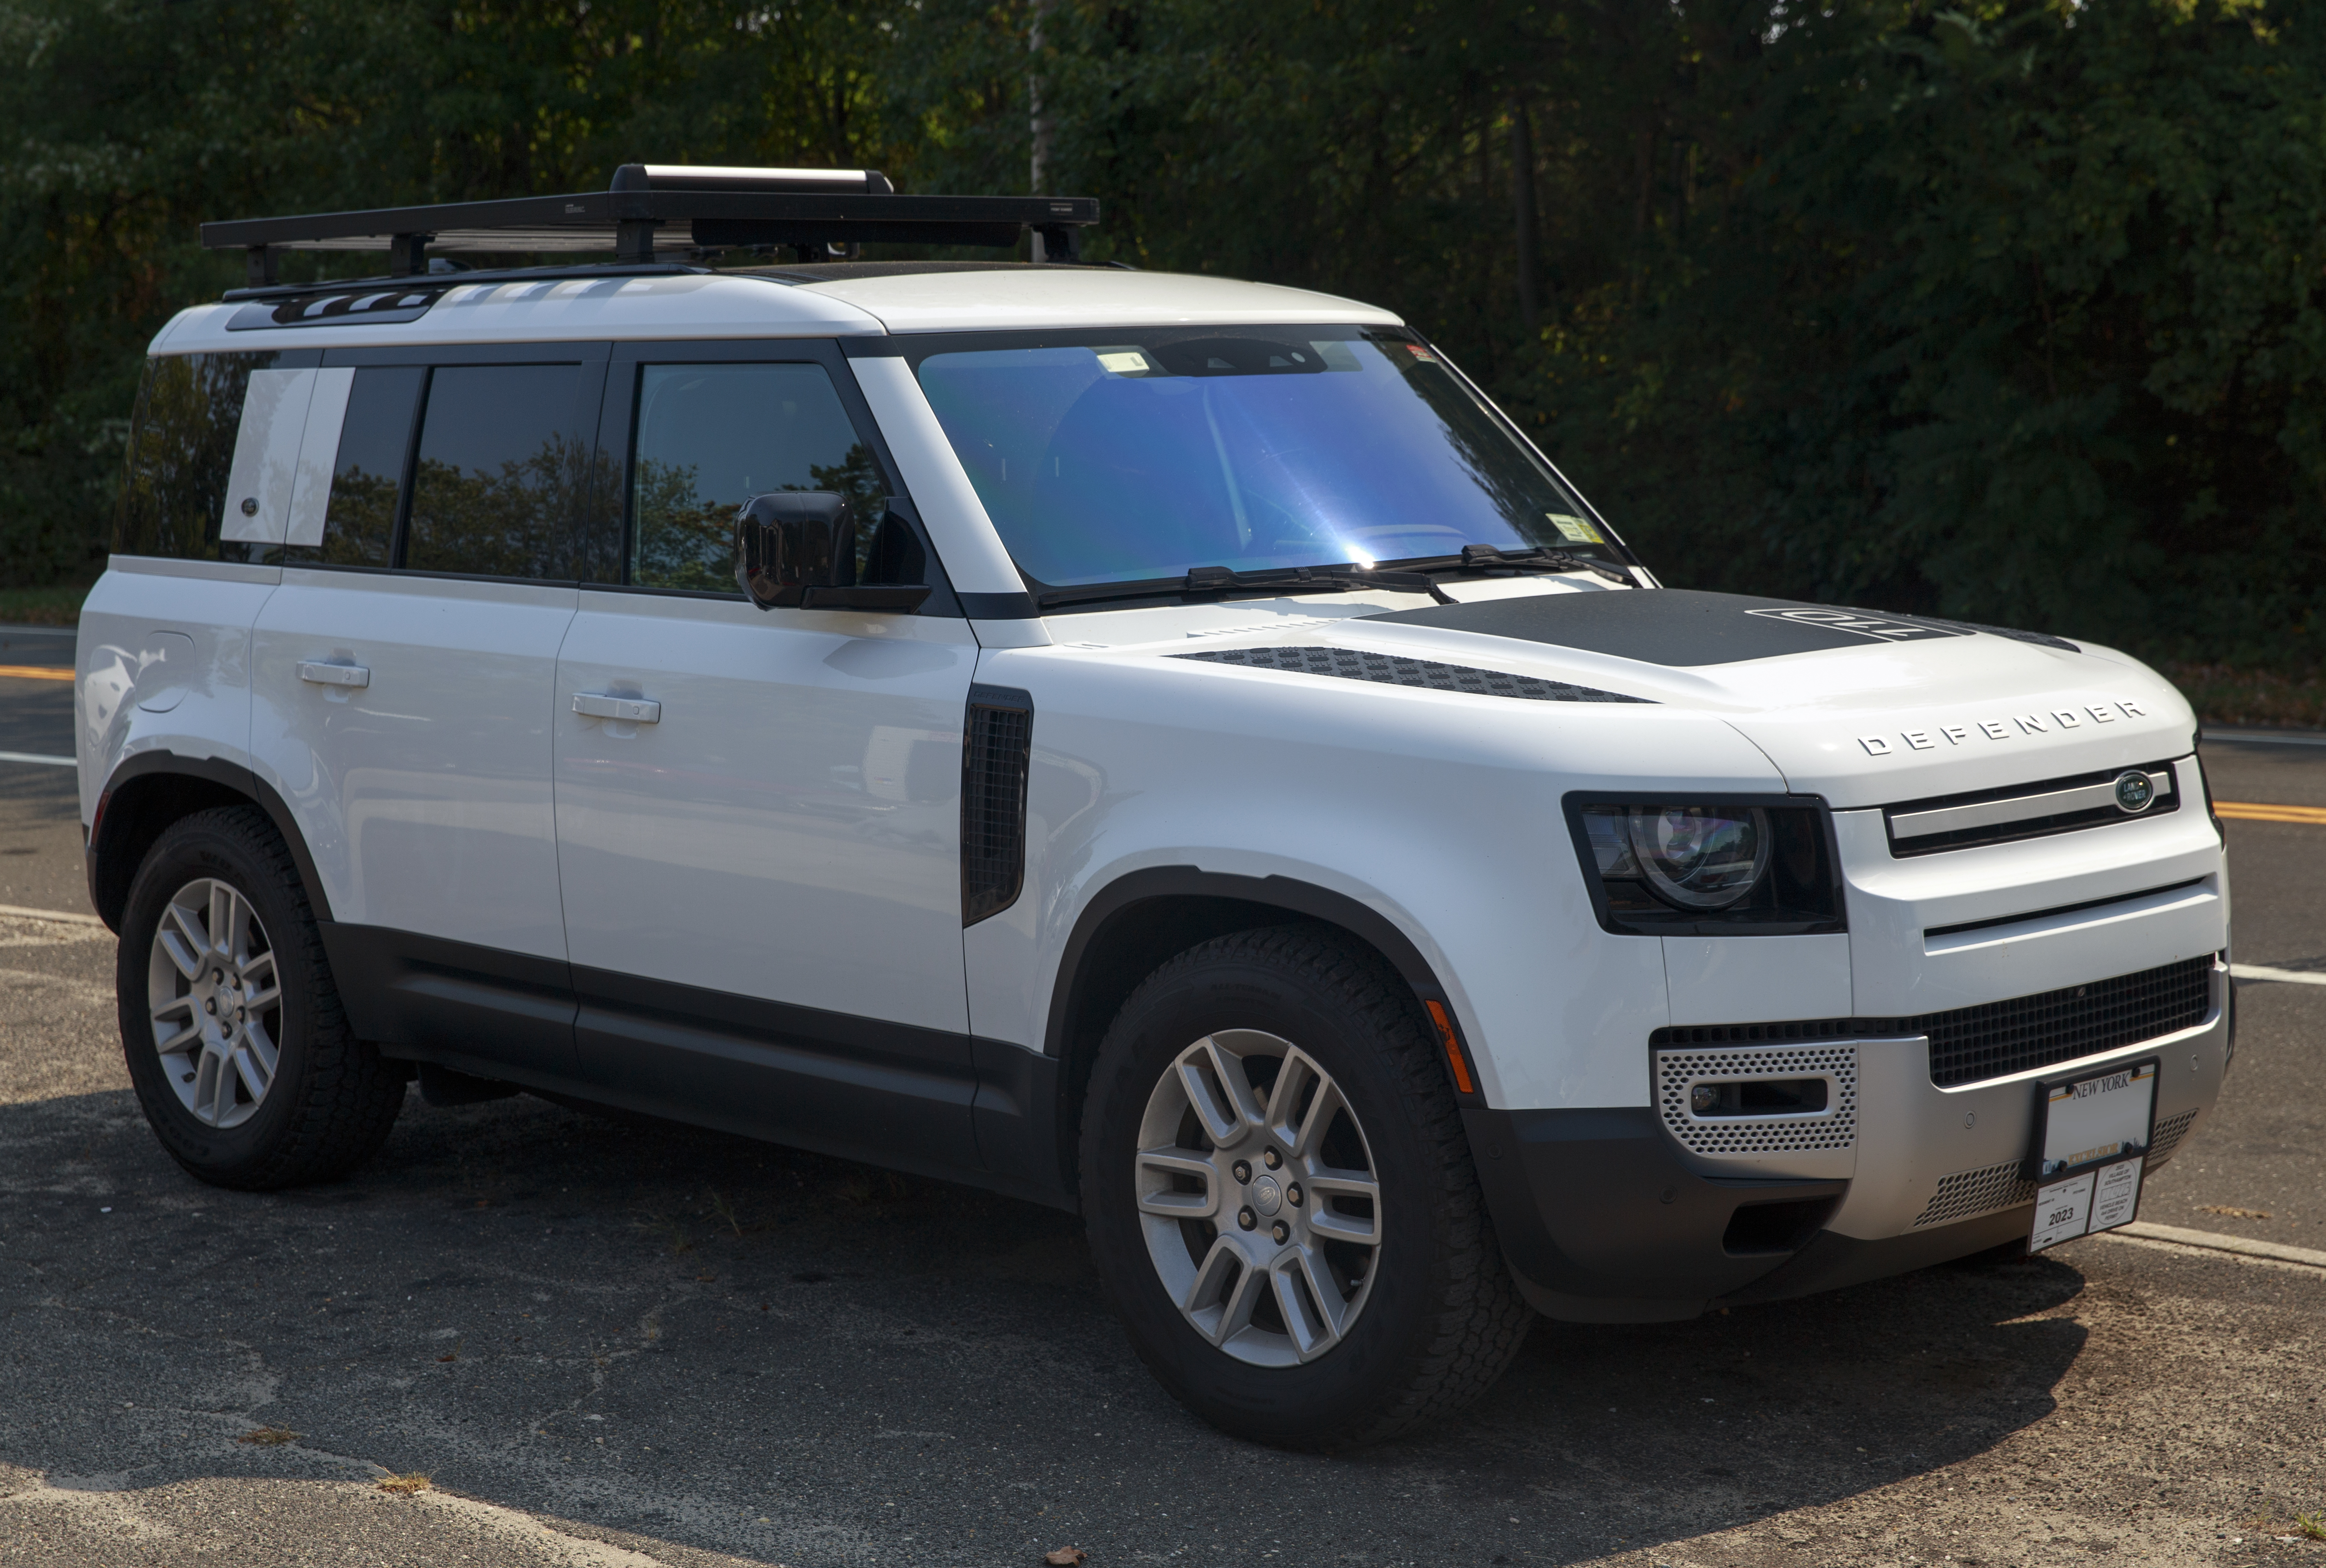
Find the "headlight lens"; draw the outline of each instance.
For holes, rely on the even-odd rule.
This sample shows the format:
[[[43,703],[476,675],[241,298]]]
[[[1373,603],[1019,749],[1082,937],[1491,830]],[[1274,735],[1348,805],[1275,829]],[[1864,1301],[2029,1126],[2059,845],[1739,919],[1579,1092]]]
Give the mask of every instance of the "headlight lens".
[[[1625,822],[1638,867],[1656,893],[1685,909],[1726,909],[1747,896],[1767,867],[1771,839],[1766,812],[1698,806],[1632,807]]]
[[[1577,794],[1565,802],[1600,921],[1606,930],[1636,934],[1807,934],[1846,931],[1840,886],[1824,807],[1801,797],[1680,800]]]

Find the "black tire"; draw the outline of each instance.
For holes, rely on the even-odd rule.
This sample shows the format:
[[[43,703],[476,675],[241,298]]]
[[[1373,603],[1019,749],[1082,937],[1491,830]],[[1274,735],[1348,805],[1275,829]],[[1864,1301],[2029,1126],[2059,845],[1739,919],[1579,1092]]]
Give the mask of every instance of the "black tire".
[[[145,1115],[165,1150],[192,1176],[213,1185],[251,1191],[272,1190],[337,1178],[372,1156],[385,1142],[405,1098],[406,1073],[352,1035],[333,981],[315,920],[289,849],[266,816],[254,806],[212,809],[182,819],[165,830],[146,855],[126,900],[116,963],[119,1022],[130,1076]],[[184,1101],[157,1046],[148,997],[155,935],[170,901],[178,891],[204,877],[226,884],[245,898],[271,944],[278,999],[269,1017],[277,1058],[274,1076],[247,1118],[235,1126],[210,1126]]]
[[[1333,1451],[1379,1442],[1463,1409],[1493,1384],[1521,1348],[1532,1319],[1499,1253],[1446,1070],[1412,989],[1375,955],[1326,927],[1295,925],[1234,932],[1184,951],[1150,975],[1124,1004],[1103,1042],[1084,1103],[1080,1166],[1086,1226],[1102,1277],[1140,1355],[1164,1387],[1195,1413],[1233,1434],[1278,1446]],[[1161,1076],[1190,1044],[1223,1030],[1258,1030],[1291,1043],[1330,1075],[1363,1130],[1380,1189],[1381,1245],[1370,1270],[1370,1293],[1340,1342],[1303,1364],[1263,1367],[1233,1358],[1196,1328],[1166,1287],[1139,1215],[1135,1161],[1141,1124]]]

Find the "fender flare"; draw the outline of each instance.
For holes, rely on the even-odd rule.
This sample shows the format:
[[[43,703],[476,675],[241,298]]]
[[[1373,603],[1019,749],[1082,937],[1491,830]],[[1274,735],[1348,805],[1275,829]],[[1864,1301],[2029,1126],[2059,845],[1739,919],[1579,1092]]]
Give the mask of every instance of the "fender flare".
[[[1193,867],[1160,867],[1130,872],[1105,886],[1085,904],[1062,951],[1044,1034],[1044,1054],[1063,1060],[1079,987],[1085,976],[1084,959],[1093,938],[1114,918],[1136,904],[1167,898],[1194,897],[1229,901],[1271,908],[1342,926],[1382,953],[1423,1002],[1437,1001],[1452,1015],[1451,997],[1418,947],[1394,923],[1372,907],[1350,896],[1285,876],[1250,877],[1204,871]]]
[[[330,904],[316,866],[287,803],[248,766],[213,757],[191,757],[165,750],[148,750],[128,756],[107,776],[99,794],[84,855],[92,904],[109,926],[117,929],[119,908],[108,909],[105,884],[99,873],[108,844],[108,809],[125,784],[144,778],[175,776],[201,780],[245,797],[264,811],[288,844],[315,919],[325,923],[332,920]],[[117,817],[113,822],[118,838]],[[127,877],[121,879],[126,893]]]

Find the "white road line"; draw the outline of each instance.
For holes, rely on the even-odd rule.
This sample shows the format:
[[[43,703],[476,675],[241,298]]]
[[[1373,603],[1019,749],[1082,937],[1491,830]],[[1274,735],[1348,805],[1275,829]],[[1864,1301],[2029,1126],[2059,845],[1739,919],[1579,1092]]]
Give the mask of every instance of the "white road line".
[[[103,921],[93,914],[0,905],[0,917],[32,919],[65,923],[103,926]]]
[[[2326,1252],[2219,1233],[2207,1232],[2142,1221],[2135,1221],[2098,1234],[2103,1237],[2123,1235],[2130,1238],[2326,1268]]]
[[[2232,963],[2229,969],[2233,978],[2238,979],[2286,982],[2312,985],[2326,985],[2326,973],[2292,970],[2266,966]]]
[[[0,751],[0,762],[8,762],[55,766],[72,767],[78,765],[75,757],[8,751]]]

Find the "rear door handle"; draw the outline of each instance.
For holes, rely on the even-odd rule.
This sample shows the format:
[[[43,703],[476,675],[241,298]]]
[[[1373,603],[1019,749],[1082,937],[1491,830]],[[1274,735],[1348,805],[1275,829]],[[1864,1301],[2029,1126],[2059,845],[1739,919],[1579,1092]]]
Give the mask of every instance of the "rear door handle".
[[[370,673],[367,667],[356,664],[321,661],[300,661],[295,667],[302,681],[321,685],[353,688],[368,688]]]
[[[578,691],[572,698],[572,711],[583,716],[648,724],[657,723],[661,716],[661,703],[656,700]]]

